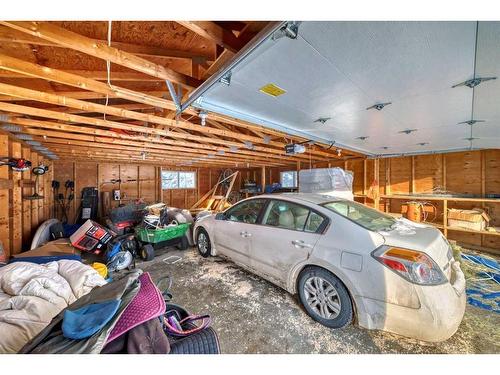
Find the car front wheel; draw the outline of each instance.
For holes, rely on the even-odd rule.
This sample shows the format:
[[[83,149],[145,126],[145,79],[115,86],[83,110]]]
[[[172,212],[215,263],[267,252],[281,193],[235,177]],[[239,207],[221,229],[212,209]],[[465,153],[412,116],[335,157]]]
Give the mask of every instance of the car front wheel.
[[[208,234],[204,228],[200,228],[198,231],[197,236],[197,247],[198,251],[202,257],[207,257],[211,255],[211,243]]]
[[[299,296],[300,300],[307,312],[313,319],[330,328],[343,328],[352,322],[353,316],[353,309],[351,299],[347,290],[341,281],[335,276],[327,270],[317,267],[308,267],[302,271],[299,277],[298,286]]]

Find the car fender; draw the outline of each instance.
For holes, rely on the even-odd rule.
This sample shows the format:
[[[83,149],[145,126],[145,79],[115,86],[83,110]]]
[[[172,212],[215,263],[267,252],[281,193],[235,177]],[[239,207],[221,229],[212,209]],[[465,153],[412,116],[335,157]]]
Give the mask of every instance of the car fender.
[[[203,228],[208,233],[211,243],[212,248],[211,251],[211,255],[217,255],[217,250],[215,244],[214,238],[215,228],[215,217],[212,215],[206,216],[196,221],[193,230],[193,241],[196,246],[197,244],[197,234],[200,228]]]
[[[355,285],[350,281],[350,279],[343,270],[327,262],[320,259],[314,257],[310,257],[294,266],[289,273],[288,277],[287,286],[287,291],[292,294],[297,294],[297,284],[299,275],[301,271],[305,268],[309,266],[314,266],[318,267],[323,268],[330,272],[340,279],[352,295],[359,295],[359,292]]]

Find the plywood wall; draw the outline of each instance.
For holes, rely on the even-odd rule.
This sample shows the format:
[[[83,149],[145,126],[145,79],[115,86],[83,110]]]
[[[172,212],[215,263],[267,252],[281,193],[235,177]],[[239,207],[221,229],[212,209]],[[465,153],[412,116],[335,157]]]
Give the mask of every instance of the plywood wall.
[[[34,194],[33,177],[31,171],[21,172],[16,172],[6,166],[0,166],[0,181],[2,188],[0,188],[0,240],[7,256],[16,254],[29,247],[31,243],[31,238],[41,222],[49,218],[51,204],[50,187],[53,171],[52,163],[41,155],[31,150],[26,146],[4,134],[0,134],[0,157],[24,158],[31,161],[34,167],[42,163],[49,166],[49,172],[39,177],[38,194],[45,198],[34,200],[23,199],[23,196],[28,196]]]
[[[181,189],[161,190],[161,167],[131,164],[114,164],[108,163],[57,161],[55,165],[55,172],[54,179],[60,182],[61,187],[60,192],[65,193],[64,185],[67,180],[74,181],[75,185],[75,198],[68,212],[69,223],[74,223],[79,214],[79,210],[81,203],[81,192],[84,187],[97,187],[100,194],[100,213],[102,217],[106,214],[102,212],[102,192],[111,192],[115,190],[121,190],[122,201],[111,201],[111,207],[116,207],[120,204],[126,204],[141,198],[147,203],[163,202],[170,206],[185,208],[190,207],[217,182],[220,173],[218,169],[168,168],[172,170],[192,171],[196,172],[196,187],[192,189]],[[58,209],[57,213],[59,218],[62,210]]]

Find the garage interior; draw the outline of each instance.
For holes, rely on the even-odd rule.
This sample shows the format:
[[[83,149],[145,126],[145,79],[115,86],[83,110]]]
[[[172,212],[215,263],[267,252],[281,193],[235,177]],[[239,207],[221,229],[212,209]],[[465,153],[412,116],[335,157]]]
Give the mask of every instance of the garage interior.
[[[98,222],[109,215],[110,210],[139,200],[199,212],[211,197],[222,198],[213,191],[223,178],[235,174],[227,197],[215,212],[280,184],[283,191],[297,191],[301,169],[340,168],[353,174],[353,200],[394,216],[407,216],[417,206],[419,220],[437,227],[451,243],[467,251],[497,260],[500,255],[500,69],[500,22],[381,22],[145,21],[76,21],[60,22],[0,21],[0,154],[3,159],[24,159],[49,168],[45,174],[37,176],[30,170],[18,172],[7,166],[0,166],[0,237],[3,261],[29,250],[35,233],[41,224],[52,217],[73,225],[82,215],[82,188],[96,187],[99,198]],[[354,326],[333,331],[316,323],[303,312],[295,297],[223,259],[199,257],[194,246],[184,251],[162,248],[153,261],[136,263],[156,281],[166,274],[172,275],[174,300],[196,312],[210,311],[224,353],[499,353],[499,308],[489,310],[468,304],[462,325],[454,337],[440,344],[428,344],[382,332],[363,330]],[[449,211],[475,209],[482,211],[488,222],[480,231],[449,224]],[[262,315],[259,328],[241,323]],[[303,152],[286,153],[286,145],[299,145]],[[64,192],[65,206],[56,196]],[[61,185],[56,193],[53,180]]]

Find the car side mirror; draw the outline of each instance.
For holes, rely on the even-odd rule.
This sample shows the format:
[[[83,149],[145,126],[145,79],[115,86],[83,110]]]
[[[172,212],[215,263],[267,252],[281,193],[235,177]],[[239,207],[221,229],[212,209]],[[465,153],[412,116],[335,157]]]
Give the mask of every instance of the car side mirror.
[[[224,213],[222,212],[218,213],[215,216],[215,220],[226,220],[226,217]]]

